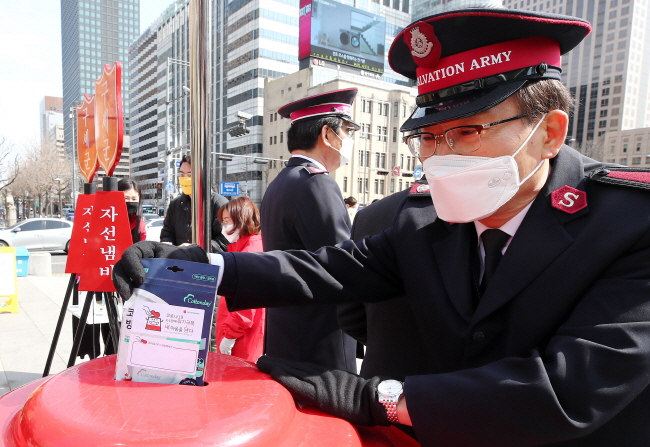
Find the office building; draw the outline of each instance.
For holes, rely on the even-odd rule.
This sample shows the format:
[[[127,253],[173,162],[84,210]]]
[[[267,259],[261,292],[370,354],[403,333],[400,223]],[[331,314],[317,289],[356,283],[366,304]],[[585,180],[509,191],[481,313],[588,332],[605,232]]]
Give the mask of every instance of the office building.
[[[598,152],[594,154],[594,157],[603,161],[635,167],[646,167],[650,166],[650,127],[641,128],[617,131],[608,131],[600,138],[595,146]]]
[[[63,119],[63,99],[59,97],[44,96],[39,105],[40,131],[41,147],[56,147],[57,152],[63,157],[65,155],[64,146]]]
[[[189,153],[189,50],[189,0],[175,0],[128,49],[131,69],[130,100],[131,140],[131,175],[141,186],[144,204],[163,206],[179,192],[176,182],[177,163],[183,155]]]
[[[415,21],[428,16],[455,9],[463,9],[471,7],[481,7],[494,8],[503,7],[503,0],[419,0],[412,0],[412,19]]]
[[[212,57],[211,135],[213,152],[262,155],[262,120],[263,80],[267,76],[278,77],[298,70],[297,51],[297,0],[267,1],[263,3],[257,1],[232,1],[228,6],[218,0],[212,3],[213,50]],[[134,84],[131,90],[133,152],[132,157],[132,175],[144,185],[143,194],[148,204],[165,204],[180,192],[176,180],[177,165],[183,155],[189,153],[190,128],[189,101],[189,1],[175,0],[130,48]],[[261,199],[260,173],[256,171],[231,171],[226,180],[242,182],[242,191],[259,203]],[[237,125],[237,111],[245,112],[253,116],[248,122],[250,134],[235,139],[227,135],[227,129]],[[213,180],[216,185],[225,179],[219,166],[220,160],[214,156],[215,162]]]
[[[63,126],[63,99],[59,97],[44,96],[39,105],[40,131],[41,143],[42,145],[50,143],[50,136],[52,129],[56,126]]]
[[[264,82],[266,78],[276,79],[298,71],[299,0],[237,0],[229,2],[215,0],[212,4],[212,39],[211,128],[213,153],[263,157],[264,151]],[[189,70],[186,63],[189,59],[189,21],[187,0],[175,0],[161,16],[130,48],[131,72],[134,85],[131,89],[132,127],[132,175],[146,184],[148,200],[165,200],[163,192],[156,189],[158,184],[174,188],[168,197],[178,193],[173,174],[180,156],[189,151]],[[261,168],[244,164],[226,166],[226,162],[214,156],[213,181],[216,187],[221,181],[240,182],[241,191],[257,203],[261,203],[263,178]],[[382,2],[367,2],[357,7],[386,17],[385,48],[410,21],[409,0],[382,0]],[[229,136],[227,131],[238,124],[237,111],[253,115],[246,123],[251,133],[238,137]],[[384,81],[406,86],[413,85],[409,80],[394,72],[385,63]],[[354,1],[346,0],[339,2],[354,7]],[[152,104],[151,95],[157,98]],[[155,138],[157,150],[152,144]]]
[[[117,61],[122,62],[123,70],[122,80],[125,134],[129,135],[129,95],[129,67],[127,59],[129,43],[139,36],[139,0],[61,0],[62,64],[64,125],[65,146],[69,152],[77,138],[73,134],[73,126],[70,112],[72,108],[81,102],[84,94],[94,95],[95,91],[95,80],[101,76],[104,64],[112,65]],[[117,167],[115,175],[129,174],[128,164]],[[126,156],[120,160],[120,165],[129,159]],[[128,152],[128,146],[124,146],[124,153]]]
[[[298,70],[298,16],[299,0],[235,0],[226,5],[218,1],[214,3],[214,29],[223,31],[213,35],[214,51],[212,70],[214,79],[212,116],[213,122],[213,146],[218,153],[226,153],[236,155],[263,156],[264,78],[279,78]],[[256,203],[261,203],[262,193],[262,171],[255,165],[243,163],[226,168],[222,160],[215,156],[215,169],[213,177],[216,184],[225,181],[240,183],[241,193],[247,195]],[[225,132],[238,123],[237,112],[243,112],[253,116],[248,122],[249,134],[239,137],[232,137]]]
[[[365,205],[406,188],[413,184],[422,172],[416,169],[419,163],[402,142],[402,136],[399,127],[411,113],[415,105],[416,92],[414,88],[383,82],[320,67],[311,67],[276,80],[267,80],[264,85],[265,113],[264,139],[265,157],[272,159],[263,165],[259,165],[260,159],[250,158],[228,162],[262,166],[265,187],[275,178],[284,165],[283,161],[290,157],[287,147],[286,136],[291,122],[276,113],[281,106],[304,97],[339,89],[356,87],[359,91],[353,105],[353,119],[362,127],[354,136],[354,156],[351,162],[329,174],[337,181],[344,197],[354,196],[360,204]]]
[[[154,201],[162,198],[162,190],[157,187],[160,182],[158,172],[158,162],[160,158],[158,154],[158,107],[157,50],[157,32],[156,27],[152,25],[129,47],[129,62],[131,69],[131,74],[129,95],[131,148],[130,153],[130,164],[132,176],[140,185],[143,204],[155,205]]]
[[[650,10],[646,2],[641,0],[609,0],[605,1],[573,0],[505,0],[505,7],[570,15],[588,20],[593,26],[592,33],[577,47],[562,58],[562,80],[576,97],[578,103],[570,123],[568,142],[588,155],[610,159],[611,144],[607,141],[610,134],[619,135],[618,145],[626,131],[637,130],[641,131],[650,126],[650,32],[648,25]],[[628,143],[636,149],[636,137],[633,131],[627,138],[633,138]]]

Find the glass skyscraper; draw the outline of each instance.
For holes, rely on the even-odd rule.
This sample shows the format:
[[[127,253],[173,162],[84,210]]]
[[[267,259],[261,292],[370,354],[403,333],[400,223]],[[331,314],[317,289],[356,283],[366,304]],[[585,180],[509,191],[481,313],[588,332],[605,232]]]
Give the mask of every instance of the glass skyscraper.
[[[84,94],[94,95],[95,80],[101,76],[104,64],[112,65],[117,61],[122,62],[123,70],[122,86],[125,123],[125,135],[129,134],[128,86],[129,82],[128,45],[139,36],[139,23],[140,5],[139,0],[61,0],[62,66],[65,147],[70,152],[73,142],[73,128],[69,110],[81,102]]]

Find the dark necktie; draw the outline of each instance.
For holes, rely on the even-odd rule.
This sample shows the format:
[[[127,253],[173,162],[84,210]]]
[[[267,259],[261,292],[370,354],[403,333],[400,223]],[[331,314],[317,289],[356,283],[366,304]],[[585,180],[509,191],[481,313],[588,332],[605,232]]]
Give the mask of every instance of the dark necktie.
[[[481,237],[485,253],[485,267],[483,276],[481,281],[480,288],[481,296],[483,294],[495,273],[499,263],[503,255],[501,252],[506,243],[509,239],[510,235],[498,229],[489,229],[482,232]]]

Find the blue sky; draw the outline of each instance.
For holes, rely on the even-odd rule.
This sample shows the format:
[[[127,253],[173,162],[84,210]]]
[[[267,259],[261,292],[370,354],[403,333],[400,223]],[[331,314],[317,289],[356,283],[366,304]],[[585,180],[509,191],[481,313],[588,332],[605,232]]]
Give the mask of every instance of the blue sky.
[[[3,0],[0,18],[0,94],[0,138],[4,137],[18,149],[40,141],[39,132],[39,104],[44,96],[62,96],[61,63],[60,0]],[[172,0],[141,0],[141,31],[147,28],[164,9],[170,4]]]

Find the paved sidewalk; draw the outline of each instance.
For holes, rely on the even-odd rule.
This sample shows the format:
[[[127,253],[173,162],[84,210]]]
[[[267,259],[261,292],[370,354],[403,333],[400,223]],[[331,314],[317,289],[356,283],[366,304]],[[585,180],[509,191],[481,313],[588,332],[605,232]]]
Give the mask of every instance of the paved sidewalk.
[[[59,314],[69,280],[68,274],[47,277],[33,276],[18,277],[18,300],[20,309],[18,313],[0,313],[0,396],[31,381],[41,378],[48,355]],[[65,369],[72,348],[72,326],[70,314],[67,312],[51,368],[50,374],[55,374]],[[77,359],[77,363],[84,361]]]

